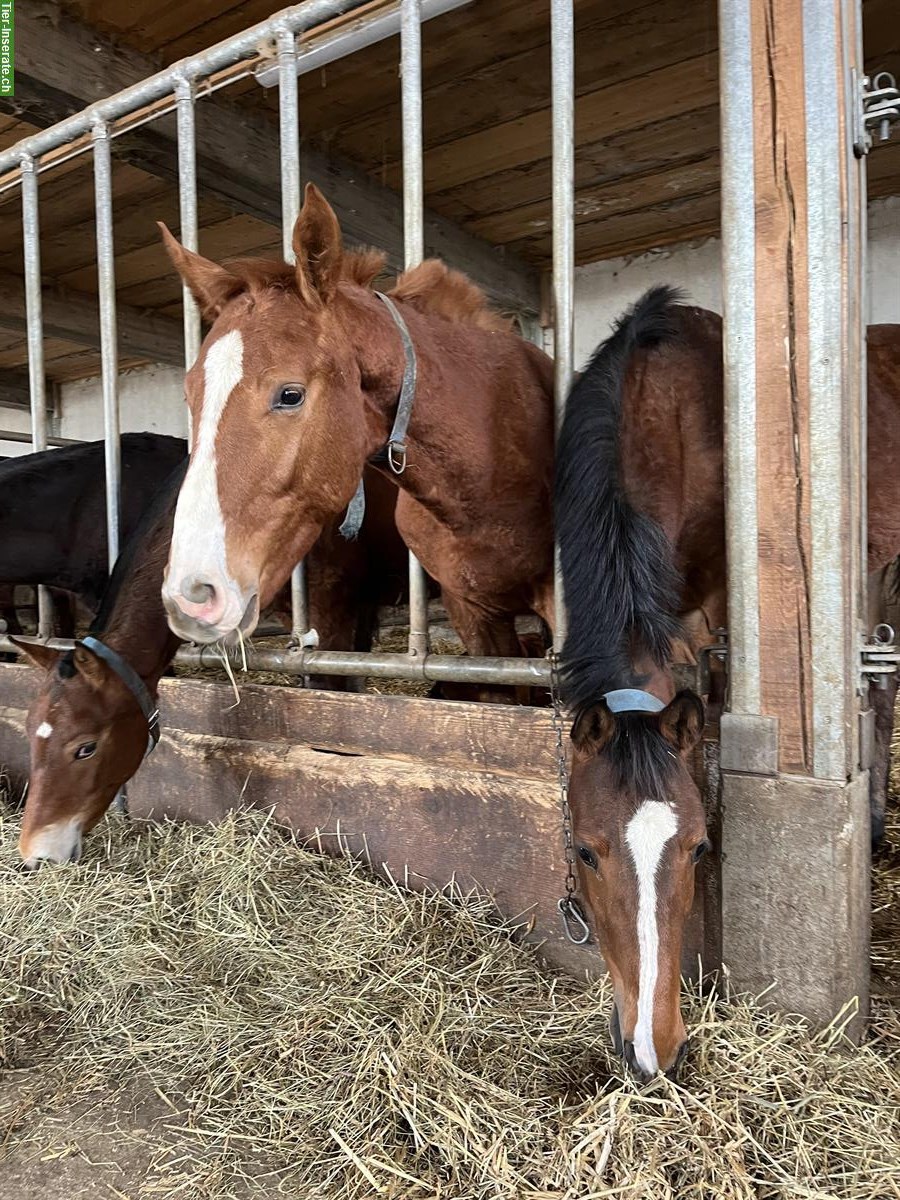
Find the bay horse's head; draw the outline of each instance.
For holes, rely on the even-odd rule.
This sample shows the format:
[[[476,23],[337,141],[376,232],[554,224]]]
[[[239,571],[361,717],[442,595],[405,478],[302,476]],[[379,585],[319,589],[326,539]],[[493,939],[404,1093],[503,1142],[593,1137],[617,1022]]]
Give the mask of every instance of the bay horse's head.
[[[39,691],[29,709],[26,724],[30,747],[29,785],[18,848],[27,866],[36,867],[42,862],[63,863],[79,860],[83,835],[100,821],[123,784],[138,770],[147,748],[147,721],[134,695],[104,661],[81,644],[67,653],[43,645],[12,639],[29,660],[45,672]]]
[[[373,252],[345,254],[337,218],[318,190],[310,184],[292,236],[297,266],[246,260],[221,267],[185,249],[161,226],[168,253],[211,327],[197,360],[185,378],[192,430],[191,460],[177,506],[163,598],[172,631],[185,639],[204,642],[255,628],[260,613],[316,539],[325,522],[346,508],[358,485],[366,461],[383,444],[373,392],[387,385],[372,361],[389,356],[378,344],[376,311],[381,305],[368,287],[384,260]]]
[[[682,932],[693,901],[695,866],[708,847],[704,807],[686,760],[703,732],[702,702],[690,692],[681,692],[658,713],[612,712],[605,699],[581,712],[572,729],[574,753],[569,790],[579,885],[614,986],[615,1002],[610,1026],[615,1047],[638,1077],[649,1077],[659,1070],[674,1072],[688,1043],[680,1005]]]

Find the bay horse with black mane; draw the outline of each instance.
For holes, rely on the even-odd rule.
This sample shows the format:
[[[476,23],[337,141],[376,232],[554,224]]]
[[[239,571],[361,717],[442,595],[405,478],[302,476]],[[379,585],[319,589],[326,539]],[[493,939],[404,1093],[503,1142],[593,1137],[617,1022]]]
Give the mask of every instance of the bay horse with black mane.
[[[316,188],[309,184],[293,235],[296,267],[280,262],[241,261],[222,267],[185,249],[162,227],[169,255],[212,326],[185,383],[195,436],[189,470],[179,499],[163,592],[171,628],[182,637],[205,642],[252,631],[264,605],[313,543],[324,523],[346,509],[369,462],[400,487],[396,521],[405,542],[440,586],[450,620],[470,654],[521,655],[513,618],[531,609],[552,626],[552,475],[553,439],[552,365],[544,353],[512,332],[510,324],[490,311],[475,284],[433,260],[404,273],[384,301],[370,286],[384,259],[379,253],[345,253],[336,216]],[[385,452],[407,368],[403,329],[414,349],[417,379],[402,474],[393,469]]]

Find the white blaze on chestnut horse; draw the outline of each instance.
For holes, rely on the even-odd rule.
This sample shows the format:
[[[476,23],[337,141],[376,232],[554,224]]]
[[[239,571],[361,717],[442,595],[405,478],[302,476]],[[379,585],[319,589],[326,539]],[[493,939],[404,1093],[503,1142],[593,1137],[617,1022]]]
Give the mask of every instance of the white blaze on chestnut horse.
[[[163,595],[171,629],[185,639],[208,642],[253,632],[259,611],[309,549],[323,524],[346,509],[369,462],[400,487],[396,521],[405,541],[440,585],[450,619],[470,654],[519,655],[514,615],[531,609],[553,627],[552,544],[553,415],[551,363],[542,352],[513,333],[469,280],[432,260],[403,274],[389,295],[415,351],[417,380],[407,439],[406,470],[395,475],[385,455],[407,365],[402,331],[370,284],[383,263],[379,255],[344,253],[338,221],[320,193],[310,186],[293,235],[296,265],[246,261],[220,266],[182,248],[164,228],[168,252],[211,327],[185,385],[194,434],[190,468],[179,500]],[[639,1074],[675,1069],[685,1038],[679,1000],[681,939],[693,891],[693,862],[705,840],[702,804],[685,762],[702,724],[702,708],[694,696],[672,695],[668,635],[647,649],[656,666],[654,710],[613,714],[602,694],[618,683],[601,685],[589,706],[577,695],[572,795],[586,901],[617,990],[613,1031],[630,1064]],[[561,525],[565,562],[597,538],[593,510],[574,507]],[[625,604],[619,622],[599,622],[602,633],[624,646],[632,636]],[[637,767],[626,764],[632,741],[619,733],[638,722]],[[567,685],[578,676],[577,664],[565,659]],[[580,470],[597,473],[575,446]]]

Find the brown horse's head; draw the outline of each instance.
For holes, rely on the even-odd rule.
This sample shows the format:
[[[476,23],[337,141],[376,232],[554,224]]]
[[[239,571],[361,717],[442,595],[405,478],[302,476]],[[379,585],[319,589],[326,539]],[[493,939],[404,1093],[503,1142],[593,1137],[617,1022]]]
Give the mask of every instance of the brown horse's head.
[[[320,193],[310,185],[293,233],[296,265],[245,261],[222,267],[182,248],[163,226],[168,253],[212,327],[185,382],[192,427],[191,461],[178,502],[163,595],[171,629],[186,640],[207,641],[254,629],[260,612],[315,541],[326,521],[346,508],[360,480],[366,460],[384,443],[383,416],[377,411],[378,389],[399,388],[400,375],[386,383],[378,356],[389,362],[391,352],[378,346],[379,303],[367,287],[384,260],[372,252],[345,255],[337,218]],[[369,347],[364,362],[359,346]]]
[[[148,745],[147,721],[135,697],[105,662],[88,649],[79,645],[70,653],[13,639],[31,662],[46,671],[41,687],[29,710],[26,726],[30,744],[30,772],[28,793],[19,842],[20,854],[30,868],[43,862],[62,863],[79,860],[83,835],[100,821],[121,786],[137,771]]]
[[[573,727],[574,758],[571,775],[570,796],[580,889],[614,985],[615,1000],[610,1029],[617,1049],[640,1078],[675,1069],[688,1042],[680,1008],[681,949],[684,926],[693,900],[695,865],[708,847],[703,804],[685,760],[703,732],[703,708],[691,692],[681,692],[660,713],[612,713],[604,700],[582,711]]]

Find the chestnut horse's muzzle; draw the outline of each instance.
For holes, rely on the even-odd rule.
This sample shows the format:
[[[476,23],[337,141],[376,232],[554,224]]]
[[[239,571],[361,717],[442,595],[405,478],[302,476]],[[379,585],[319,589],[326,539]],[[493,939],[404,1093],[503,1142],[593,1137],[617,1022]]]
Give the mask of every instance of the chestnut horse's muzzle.
[[[239,634],[250,634],[259,620],[258,593],[242,594],[223,584],[191,576],[183,580],[176,591],[164,585],[162,597],[171,631],[184,640],[199,643],[214,643]]]

